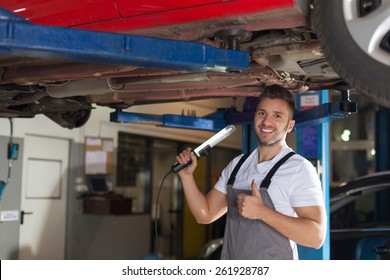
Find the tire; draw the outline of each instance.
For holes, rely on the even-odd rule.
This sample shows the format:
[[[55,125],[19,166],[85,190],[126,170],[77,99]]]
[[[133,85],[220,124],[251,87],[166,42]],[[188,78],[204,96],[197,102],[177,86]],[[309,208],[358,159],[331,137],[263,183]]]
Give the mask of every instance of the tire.
[[[348,12],[356,10],[352,3],[362,4],[363,0],[313,0],[313,12],[311,18],[321,46],[329,63],[345,82],[373,101],[383,106],[390,107],[390,0],[373,0],[375,6],[377,5],[374,11],[367,11],[367,15],[361,16],[355,15],[347,16]],[[382,43],[381,47],[375,48],[377,51],[373,53],[368,53],[364,40],[368,41],[370,40]],[[362,24],[364,28],[355,28],[356,24]],[[377,40],[373,39],[374,30],[377,35]],[[384,17],[378,22],[381,14]],[[365,35],[368,39],[363,39]]]

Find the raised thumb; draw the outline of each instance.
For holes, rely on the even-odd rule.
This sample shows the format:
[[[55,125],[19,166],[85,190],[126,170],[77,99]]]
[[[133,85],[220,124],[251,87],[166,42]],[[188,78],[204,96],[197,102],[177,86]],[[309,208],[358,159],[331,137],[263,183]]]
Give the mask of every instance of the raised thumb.
[[[256,183],[254,179],[251,184],[252,190],[252,195],[259,197],[261,196],[259,191],[256,185]]]

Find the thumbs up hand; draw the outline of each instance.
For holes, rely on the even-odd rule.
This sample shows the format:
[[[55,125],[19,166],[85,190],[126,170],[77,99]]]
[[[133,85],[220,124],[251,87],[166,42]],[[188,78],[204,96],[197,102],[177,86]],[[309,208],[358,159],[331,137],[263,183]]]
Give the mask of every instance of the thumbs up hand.
[[[255,180],[252,180],[251,186],[252,190],[252,196],[254,196],[258,198],[262,201],[261,195],[259,189],[257,188]]]
[[[252,191],[252,195],[243,194],[239,194],[237,197],[237,205],[240,215],[241,215],[246,218],[251,219],[260,219],[261,209],[264,205],[260,192],[257,187],[254,179],[251,184]]]

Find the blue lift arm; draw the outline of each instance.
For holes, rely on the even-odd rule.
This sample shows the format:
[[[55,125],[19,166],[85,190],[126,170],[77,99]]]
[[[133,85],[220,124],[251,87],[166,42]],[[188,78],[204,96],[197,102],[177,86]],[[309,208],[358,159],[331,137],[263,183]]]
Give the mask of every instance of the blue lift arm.
[[[247,103],[253,103],[247,107],[249,111],[240,112],[233,108],[220,108],[215,113],[202,117],[169,114],[165,115],[160,115],[128,112],[124,112],[118,109],[110,114],[110,121],[123,123],[146,123],[164,127],[179,128],[203,130],[215,132],[220,130],[230,124],[249,124],[253,122],[254,114],[253,108],[257,108],[253,104],[257,104],[257,97],[247,97]],[[343,91],[341,100],[336,102],[322,104],[312,108],[298,112],[293,116],[296,122],[295,129],[319,124],[338,119],[344,118],[352,114],[357,112],[357,103],[349,100],[349,93]]]
[[[202,117],[179,115],[169,114],[161,115],[138,113],[124,112],[120,110],[116,110],[110,114],[110,122],[127,123],[133,123],[150,124],[163,127],[179,128],[192,129],[202,130],[215,132],[221,130],[226,126],[226,122],[223,117],[219,118],[215,118],[208,116]]]
[[[324,123],[330,121],[340,119],[347,117],[352,114],[357,113],[357,103],[350,100],[348,91],[342,91],[341,100],[336,102],[330,103],[325,103],[315,107],[298,112],[294,116],[296,123],[295,128],[300,128],[300,127],[316,125]]]
[[[249,68],[250,57],[249,52],[221,49],[206,44],[128,35],[115,33],[90,31],[71,28],[56,27],[33,24],[27,20],[0,7],[0,54],[58,60],[63,60],[104,64],[126,65],[173,70],[195,72],[202,72],[211,71],[236,73]]]

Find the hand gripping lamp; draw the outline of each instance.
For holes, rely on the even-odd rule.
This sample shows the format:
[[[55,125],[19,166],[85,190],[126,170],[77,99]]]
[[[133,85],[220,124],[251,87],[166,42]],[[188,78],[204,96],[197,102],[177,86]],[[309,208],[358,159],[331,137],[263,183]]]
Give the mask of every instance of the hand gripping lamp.
[[[223,129],[210,138],[205,142],[193,150],[193,152],[198,159],[201,155],[207,155],[210,149],[223,140],[233,133],[236,129],[237,128],[233,125],[228,125]],[[171,167],[171,172],[175,172],[176,173],[183,169],[192,163],[192,160],[191,160],[184,164],[181,164],[177,162]]]

